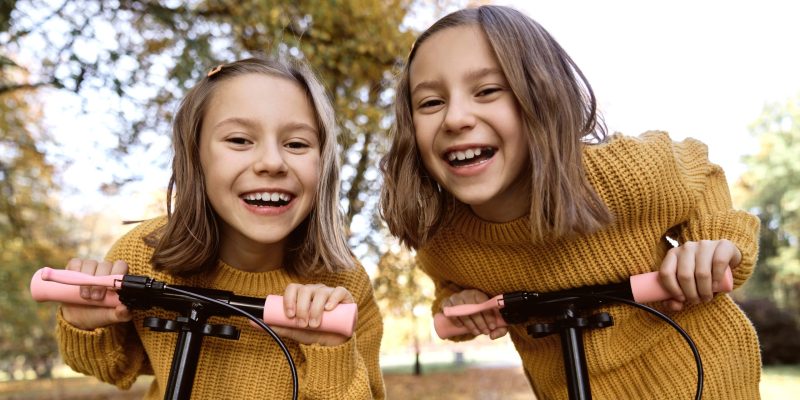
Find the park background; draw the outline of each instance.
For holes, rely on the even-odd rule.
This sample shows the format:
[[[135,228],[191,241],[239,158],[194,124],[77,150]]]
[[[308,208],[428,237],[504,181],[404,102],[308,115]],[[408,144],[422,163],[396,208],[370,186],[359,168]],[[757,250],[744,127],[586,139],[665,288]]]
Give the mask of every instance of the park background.
[[[475,2],[453,0],[229,1],[223,0],[153,1],[4,0],[0,2],[0,330],[0,398],[99,398],[120,396],[105,385],[92,385],[60,364],[53,336],[53,304],[38,305],[28,297],[27,284],[34,270],[44,265],[61,266],[72,256],[101,258],[114,240],[132,227],[122,223],[162,215],[170,156],[169,125],[178,99],[211,66],[251,55],[276,55],[308,59],[329,87],[342,127],[343,170],[342,207],[348,219],[350,244],[371,274],[387,325],[381,354],[390,398],[498,398],[530,398],[516,355],[508,339],[454,344],[438,340],[432,332],[429,307],[433,286],[414,266],[413,256],[390,239],[376,212],[380,176],[377,162],[387,148],[394,78],[417,33],[443,14]],[[799,6],[792,1],[614,1],[502,1],[527,13],[548,29],[580,66],[592,84],[610,130],[633,135],[652,129],[666,130],[676,139],[696,137],[709,145],[710,159],[725,168],[736,206],[757,214],[762,222],[760,262],[751,280],[734,295],[758,328],[764,362],[763,398],[781,398],[800,389],[800,156],[800,55],[797,51]]]

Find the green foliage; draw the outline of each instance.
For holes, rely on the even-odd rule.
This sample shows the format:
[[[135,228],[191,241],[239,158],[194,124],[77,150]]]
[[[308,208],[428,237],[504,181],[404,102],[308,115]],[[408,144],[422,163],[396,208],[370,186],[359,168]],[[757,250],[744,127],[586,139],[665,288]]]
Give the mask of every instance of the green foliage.
[[[738,184],[746,196],[745,205],[761,219],[762,227],[761,232],[759,262],[748,290],[755,296],[772,298],[781,306],[793,311],[797,316],[800,310],[800,218],[800,135],[800,96],[781,105],[775,104],[766,107],[761,117],[752,125],[751,130],[760,140],[760,150],[745,160],[749,168]]]
[[[118,145],[111,156],[123,164],[113,182],[104,182],[103,189],[112,192],[129,181],[140,179],[129,155],[145,144],[142,137],[149,135],[169,135],[172,115],[180,98],[206,71],[216,65],[249,56],[268,56],[306,59],[326,83],[341,123],[343,170],[342,202],[349,222],[358,218],[359,226],[369,227],[351,232],[352,246],[364,246],[359,256],[369,253],[375,258],[380,237],[373,234],[380,225],[376,211],[380,177],[378,162],[387,145],[386,134],[391,117],[389,110],[393,97],[392,88],[396,66],[403,62],[415,35],[403,25],[416,0],[202,0],[187,2],[166,2],[154,0],[121,0],[110,2],[65,1],[56,3],[29,0],[16,4],[15,17],[8,31],[10,52],[25,50],[34,53],[32,59],[41,60],[30,85],[48,84],[81,94],[100,94],[109,98],[107,114],[115,113],[119,116]],[[164,148],[163,168],[169,168],[169,152]]]
[[[416,307],[428,304],[433,297],[433,282],[417,267],[414,254],[407,249],[396,246],[382,254],[378,266],[379,273],[373,280],[375,295],[381,303],[381,309],[395,316],[413,316]],[[428,314],[430,310],[426,309],[420,311]]]
[[[17,91],[0,95],[0,316],[0,370],[13,376],[14,371],[33,370],[39,376],[48,376],[56,350],[54,338],[54,306],[39,306],[30,298],[28,287],[33,272],[41,266],[63,264],[65,259],[75,251],[75,244],[69,241],[66,229],[62,228],[65,220],[58,212],[55,194],[58,188],[53,179],[53,169],[38,146],[44,140],[33,122],[39,117],[29,108],[30,97],[26,92]]]

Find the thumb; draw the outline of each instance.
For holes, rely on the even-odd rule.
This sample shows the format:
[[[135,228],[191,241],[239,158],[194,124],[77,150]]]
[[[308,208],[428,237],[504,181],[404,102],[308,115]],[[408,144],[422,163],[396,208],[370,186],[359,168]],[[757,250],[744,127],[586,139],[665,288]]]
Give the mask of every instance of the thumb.
[[[113,309],[113,314],[112,319],[116,321],[113,322],[128,322],[132,320],[132,314],[125,305],[119,305]]]

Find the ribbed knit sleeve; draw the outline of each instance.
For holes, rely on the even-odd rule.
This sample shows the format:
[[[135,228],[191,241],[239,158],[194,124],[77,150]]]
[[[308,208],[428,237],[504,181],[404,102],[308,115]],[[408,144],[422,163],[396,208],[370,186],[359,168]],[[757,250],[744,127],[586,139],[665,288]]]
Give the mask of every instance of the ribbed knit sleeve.
[[[139,375],[149,370],[149,365],[145,351],[132,322],[122,323],[87,331],[74,327],[64,320],[59,309],[57,320],[57,334],[59,349],[65,363],[75,371],[96,377],[104,382],[110,383],[123,389],[129,388]],[[129,234],[118,240],[106,256],[106,260],[124,260],[128,262],[134,261],[128,253],[129,246],[135,239],[136,234]]]
[[[340,277],[331,277],[332,282],[324,278],[328,284],[347,287],[358,304],[358,317],[354,336],[340,346],[299,345],[305,358],[303,392],[305,399],[385,399],[385,389],[379,363],[379,353],[383,330],[382,318],[374,298],[370,280],[363,268],[359,265],[357,270]]]
[[[694,198],[694,206],[689,217],[679,228],[678,242],[706,240],[716,240],[727,239],[734,243],[742,253],[742,262],[733,269],[735,287],[741,286],[751,274],[757,260],[758,248],[759,219],[754,215],[733,208],[729,190],[724,172],[718,165],[713,164],[708,160],[707,147],[702,143],[693,139],[687,139],[682,142],[676,143],[674,147],[676,166]]]
[[[104,382],[112,384],[122,389],[128,389],[134,382],[143,369],[146,359],[142,345],[130,323],[118,324],[89,331],[79,329],[74,327],[64,320],[59,309],[57,316],[57,338],[60,352],[66,364],[76,371],[87,375],[94,376]]]

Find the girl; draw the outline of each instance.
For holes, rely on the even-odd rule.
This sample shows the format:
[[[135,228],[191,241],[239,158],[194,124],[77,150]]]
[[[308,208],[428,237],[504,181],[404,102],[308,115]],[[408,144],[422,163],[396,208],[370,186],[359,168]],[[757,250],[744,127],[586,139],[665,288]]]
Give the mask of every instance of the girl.
[[[103,262],[73,259],[66,268],[96,275],[125,274],[146,275],[168,283],[225,290],[244,296],[263,297],[269,294],[284,294],[286,315],[297,319],[299,328],[318,327],[323,310],[330,310],[339,303],[358,303],[359,314],[355,333],[350,339],[309,330],[272,328],[285,339],[297,366],[302,398],[384,398],[384,389],[378,359],[383,327],[367,274],[355,263],[346,243],[338,206],[338,168],[336,156],[335,125],[331,106],[320,83],[306,67],[250,58],[214,68],[185,96],[176,115],[173,128],[174,160],[167,196],[167,216],[142,223],[118,241]],[[141,373],[156,375],[145,398],[164,398],[176,336],[143,329],[142,320],[146,315],[174,318],[169,312],[113,310],[63,305],[58,320],[59,346],[64,359],[75,370],[127,389]],[[228,322],[243,330],[239,341],[205,339],[193,388],[193,397],[214,399],[291,398],[291,372],[280,349],[267,334],[252,329],[243,317]],[[82,297],[102,298],[105,289],[82,286]]]
[[[421,34],[411,51],[397,88],[396,123],[392,145],[382,164],[385,182],[381,200],[381,211],[392,233],[417,252],[418,264],[436,282],[435,314],[445,306],[482,302],[498,294],[523,290],[546,292],[614,282],[658,268],[661,280],[673,297],[667,305],[699,346],[705,369],[705,399],[757,399],[760,368],[759,348],[753,326],[727,295],[712,296],[711,285],[731,266],[737,287],[749,277],[756,259],[758,219],[746,213],[733,210],[723,170],[708,161],[706,147],[693,139],[675,143],[663,132],[647,132],[640,137],[606,136],[591,87],[573,61],[540,25],[516,10],[496,5],[450,13]],[[616,305],[606,307],[615,318],[614,327],[586,331],[584,342],[593,395],[601,399],[626,398],[670,399],[691,398],[695,389],[696,371],[692,355],[680,336],[638,310]],[[568,398],[558,335],[533,340],[523,326],[497,327],[491,311],[471,317],[453,318],[452,323],[497,338],[509,332],[538,399]],[[675,238],[681,245],[671,250],[667,238]]]

